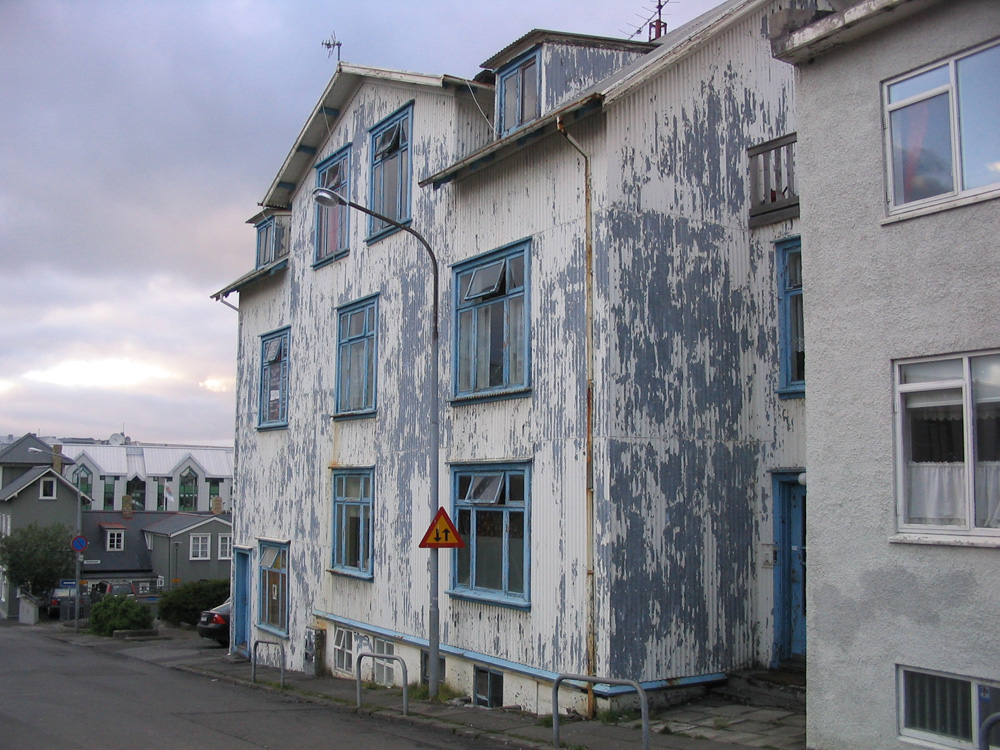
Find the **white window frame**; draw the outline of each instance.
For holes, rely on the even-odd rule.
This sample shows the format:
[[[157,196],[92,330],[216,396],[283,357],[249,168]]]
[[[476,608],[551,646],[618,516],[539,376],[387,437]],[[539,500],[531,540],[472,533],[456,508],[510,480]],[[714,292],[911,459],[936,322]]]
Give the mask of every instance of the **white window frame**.
[[[334,666],[335,670],[353,675],[354,671],[354,653],[356,638],[355,631],[337,626],[334,629],[334,642],[333,646]]]
[[[211,533],[190,534],[189,547],[189,560],[196,561],[211,560]]]
[[[975,434],[976,429],[974,384],[971,372],[971,361],[976,358],[1000,355],[1000,350],[898,360],[894,364],[894,423],[896,462],[897,530],[903,535],[930,535],[930,539],[946,541],[948,537],[959,538],[981,537],[1000,544],[1000,528],[979,527],[975,526],[976,510],[976,468],[978,453]],[[939,525],[905,522],[908,515],[908,488],[906,446],[906,421],[905,398],[908,394],[929,393],[961,389],[964,430],[964,502],[966,521],[964,525]],[[961,378],[903,384],[903,368],[908,365],[961,360],[963,373]]]
[[[882,88],[883,114],[883,125],[885,144],[886,198],[890,216],[944,204],[953,204],[964,199],[977,200],[1000,196],[1000,174],[996,181],[982,186],[966,189],[963,182],[961,114],[959,110],[957,64],[962,60],[999,45],[998,41],[994,40],[944,60],[940,60],[884,82]],[[928,197],[895,204],[895,176],[891,116],[894,112],[947,93],[951,134],[950,149],[953,187],[951,191]],[[890,87],[943,67],[948,67],[948,82],[890,103]]]
[[[53,500],[57,498],[56,491],[56,478],[44,478],[40,480],[39,499],[46,500]]]
[[[972,677],[901,665],[897,665],[897,730],[900,736],[934,744],[940,746],[965,749],[978,748],[978,736],[979,728],[988,715],[983,715],[981,689],[988,689],[1000,692],[1000,683]],[[971,726],[972,738],[971,742],[951,736],[905,726],[906,720],[906,702],[905,679],[907,673],[920,674],[967,682],[970,690]],[[996,743],[990,743],[990,747],[996,747]]]
[[[228,533],[220,533],[218,536],[217,546],[218,544],[217,555],[219,560],[232,560],[232,534]]]
[[[376,657],[373,659],[374,663],[374,670],[373,675],[375,684],[391,687],[395,685],[395,671],[394,667],[395,661],[387,659],[380,659]],[[372,649],[373,653],[389,656],[395,656],[394,642],[382,638],[374,637],[372,640]]]
[[[125,529],[105,529],[106,539],[106,551],[112,552],[117,551],[124,551],[125,541]]]

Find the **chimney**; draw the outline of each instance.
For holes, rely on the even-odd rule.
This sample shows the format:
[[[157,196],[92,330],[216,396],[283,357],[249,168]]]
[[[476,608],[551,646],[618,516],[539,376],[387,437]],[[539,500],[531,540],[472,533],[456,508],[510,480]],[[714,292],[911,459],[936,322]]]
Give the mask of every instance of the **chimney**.
[[[124,495],[122,498],[122,517],[125,519],[133,519],[133,500],[131,495]]]
[[[52,464],[53,468],[58,474],[62,475],[63,469],[62,446],[59,444],[53,446],[52,455],[53,453],[53,460]]]

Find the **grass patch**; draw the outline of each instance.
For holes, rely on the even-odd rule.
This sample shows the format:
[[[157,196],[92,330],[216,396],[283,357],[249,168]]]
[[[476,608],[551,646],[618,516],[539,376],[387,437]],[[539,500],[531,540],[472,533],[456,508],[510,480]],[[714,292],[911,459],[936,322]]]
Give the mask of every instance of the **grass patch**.
[[[624,710],[618,709],[604,709],[597,712],[596,718],[602,723],[612,725],[634,720],[640,718],[641,713],[635,709],[628,709]]]
[[[459,697],[464,697],[464,694],[445,682],[441,682],[438,687],[438,694],[435,702],[443,703]],[[429,689],[428,685],[421,683],[411,683],[409,686],[409,698],[416,700],[429,700]]]

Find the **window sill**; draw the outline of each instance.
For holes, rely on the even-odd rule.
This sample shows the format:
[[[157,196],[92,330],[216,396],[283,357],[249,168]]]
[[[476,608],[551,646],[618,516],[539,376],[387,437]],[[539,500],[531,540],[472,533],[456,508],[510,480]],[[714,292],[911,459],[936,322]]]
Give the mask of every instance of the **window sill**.
[[[1000,548],[1000,536],[941,534],[900,532],[888,538],[891,544],[910,544],[983,548]]]
[[[373,575],[372,573],[350,568],[333,567],[331,568],[327,568],[327,572],[338,576],[371,582],[373,581]]]
[[[776,392],[780,399],[797,399],[805,397],[805,386],[803,384],[780,387]]]
[[[349,249],[345,249],[321,259],[315,261],[311,266],[314,270],[331,264],[337,260],[347,257],[349,253]]]
[[[493,593],[483,592],[467,589],[450,589],[445,592],[451,597],[463,600],[525,611],[530,611],[531,607],[531,601],[505,596],[499,593]]]
[[[365,237],[366,244],[371,245],[381,240],[402,230],[399,227],[391,226]],[[406,227],[410,226],[412,219],[408,218],[404,220],[399,220],[400,224]]]
[[[924,216],[952,209],[1000,198],[1000,188],[996,188],[977,194],[945,199],[940,202],[913,208],[898,207],[890,210],[890,214],[879,223],[883,226],[889,225],[913,218]]]
[[[373,409],[362,411],[337,413],[331,416],[336,421],[359,420],[357,419],[374,418],[377,410]]]
[[[261,630],[265,631],[276,636],[287,640],[289,637],[288,632],[268,624],[258,622],[257,627]]]
[[[256,429],[261,432],[268,431],[280,430],[284,430],[288,428],[288,422],[279,423],[259,424]]]
[[[468,404],[527,397],[531,394],[531,386],[525,386],[508,389],[470,394],[464,394],[455,396],[448,402],[454,406]]]

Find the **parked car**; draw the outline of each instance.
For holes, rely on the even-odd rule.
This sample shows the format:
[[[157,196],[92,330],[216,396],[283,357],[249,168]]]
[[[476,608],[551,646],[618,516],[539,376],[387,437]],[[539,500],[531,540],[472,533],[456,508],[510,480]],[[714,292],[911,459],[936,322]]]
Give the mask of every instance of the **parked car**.
[[[221,646],[228,646],[230,639],[231,598],[211,610],[203,611],[196,628],[199,636],[217,641]]]
[[[134,598],[136,594],[137,587],[130,581],[102,581],[91,588],[96,602],[96,600],[105,596],[119,595],[123,595]]]
[[[50,591],[43,606],[45,607],[46,613],[50,618],[59,617],[61,605],[63,600],[72,602],[75,598],[75,590],[71,588],[58,587]]]

